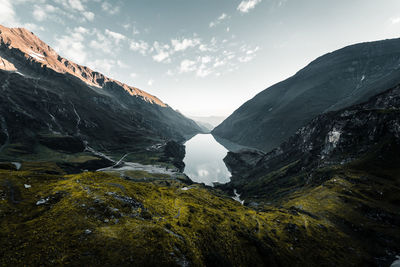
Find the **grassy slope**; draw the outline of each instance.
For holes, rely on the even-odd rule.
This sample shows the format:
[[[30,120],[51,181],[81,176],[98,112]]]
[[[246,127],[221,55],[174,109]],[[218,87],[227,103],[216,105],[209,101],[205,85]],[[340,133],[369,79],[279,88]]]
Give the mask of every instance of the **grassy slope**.
[[[146,173],[129,173],[132,179],[128,180],[112,174],[90,172],[68,176],[52,163],[45,164],[25,163],[20,171],[0,170],[0,265],[49,265],[60,264],[83,265],[183,265],[188,262],[194,265],[222,266],[301,265],[358,265],[370,262],[361,239],[355,238],[352,232],[338,220],[338,213],[347,221],[357,225],[362,217],[340,198],[352,187],[344,178],[336,175],[323,186],[294,195],[279,207],[275,205],[266,205],[256,210],[243,206],[218,192],[198,185],[187,186],[178,180],[158,175],[146,174],[153,182],[141,182]],[[368,225],[370,229],[386,231],[398,236],[396,231],[380,223]],[[398,196],[383,192],[392,201],[398,201]],[[48,203],[36,205],[37,201],[48,198]],[[359,179],[360,174],[350,173],[348,177]],[[32,188],[25,188],[23,184],[30,184]],[[188,186],[190,190],[181,190]],[[84,232],[90,230],[90,235]]]

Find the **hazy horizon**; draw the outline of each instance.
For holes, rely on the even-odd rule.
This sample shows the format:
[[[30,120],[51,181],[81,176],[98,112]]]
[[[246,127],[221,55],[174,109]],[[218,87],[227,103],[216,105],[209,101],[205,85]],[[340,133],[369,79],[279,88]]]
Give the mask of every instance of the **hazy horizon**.
[[[186,1],[137,1],[59,0],[0,0],[0,24],[10,27],[26,27],[51,46],[64,57],[99,71],[111,77],[144,90],[155,95],[175,109],[188,116],[227,116],[245,102],[264,89],[290,76],[319,56],[350,44],[398,37],[400,32],[400,2],[393,0],[377,1],[325,1],[309,0],[300,2],[291,0]]]

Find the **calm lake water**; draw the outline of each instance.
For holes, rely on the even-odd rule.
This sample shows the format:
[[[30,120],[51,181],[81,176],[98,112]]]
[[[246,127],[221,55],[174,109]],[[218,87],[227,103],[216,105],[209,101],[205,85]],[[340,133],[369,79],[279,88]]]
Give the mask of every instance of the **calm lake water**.
[[[216,141],[211,134],[198,134],[185,143],[186,149],[186,154],[184,160],[185,166],[184,173],[190,177],[194,182],[203,183],[212,186],[214,182],[222,183],[226,183],[230,181],[230,177],[231,175],[222,159],[227,155],[228,150]]]

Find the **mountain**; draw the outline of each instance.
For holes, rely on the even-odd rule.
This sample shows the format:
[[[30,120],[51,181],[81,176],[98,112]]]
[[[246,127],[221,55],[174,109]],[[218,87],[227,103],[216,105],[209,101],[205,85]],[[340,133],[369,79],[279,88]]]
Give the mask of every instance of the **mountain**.
[[[31,32],[22,28],[7,28],[0,25],[0,82],[1,86],[0,103],[0,158],[9,160],[30,155],[54,157],[53,152],[79,153],[85,150],[101,154],[95,151],[105,152],[109,155],[121,156],[129,152],[147,151],[149,147],[171,140],[181,142],[202,131],[195,122],[180,114],[156,97],[142,90],[127,85],[107,77],[102,74],[63,58]]]
[[[352,45],[325,55],[317,59],[288,79],[266,89],[244,104],[211,132],[215,135],[241,145],[253,147],[268,152],[278,146],[317,115],[362,102],[386,88],[394,87],[400,80],[400,39],[393,39]]]
[[[371,98],[366,102],[337,111],[328,112],[318,116],[301,128],[285,142],[267,154],[253,151],[244,151],[237,153],[229,152],[228,156],[224,159],[232,174],[231,183],[219,187],[232,192],[234,188],[249,205],[261,209],[269,209],[270,205],[293,210],[293,214],[300,214],[304,218],[313,218],[317,223],[323,221],[331,226],[329,232],[335,232],[343,244],[340,245],[352,251],[348,258],[348,265],[379,266],[389,266],[400,249],[400,214],[397,209],[400,202],[400,157],[398,151],[400,151],[400,84]],[[300,235],[304,231],[311,231],[300,225],[292,226],[293,231],[297,231]],[[330,248],[337,246],[334,240],[330,240],[331,244],[321,242],[319,246]],[[356,259],[363,260],[364,264],[353,264]],[[349,239],[348,243],[342,242],[345,238]]]
[[[85,172],[69,175],[52,162],[24,162],[20,164],[0,163],[0,266],[17,266],[27,262],[34,266],[46,265],[50,262],[56,265],[119,266],[390,266],[400,251],[400,175],[400,86],[373,98],[368,102],[339,111],[326,113],[317,117],[291,137],[288,142],[268,154],[255,150],[228,154],[226,161],[233,174],[231,183],[213,188],[193,183],[181,174],[151,173],[144,171],[117,170],[105,172]],[[243,205],[231,197],[235,189],[245,201]]]
[[[210,124],[205,122],[197,121],[195,119],[195,121],[200,128],[205,132],[208,133],[212,131],[213,128],[214,130],[214,126]]]
[[[205,124],[203,125],[207,125],[213,127],[213,128],[222,123],[226,117],[222,116],[190,116],[190,118],[196,121]]]

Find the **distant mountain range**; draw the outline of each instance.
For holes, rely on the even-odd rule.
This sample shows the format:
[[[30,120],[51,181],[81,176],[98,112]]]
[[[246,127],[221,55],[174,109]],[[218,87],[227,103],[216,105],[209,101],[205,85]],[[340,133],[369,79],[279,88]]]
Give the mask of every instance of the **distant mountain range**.
[[[266,89],[244,104],[211,132],[215,135],[238,144],[256,148],[267,152],[278,146],[316,116],[326,112],[340,109],[363,101],[387,88],[395,86],[400,80],[400,39],[393,39],[352,45],[320,57],[291,77]]]
[[[203,127],[209,131],[213,130],[216,126],[220,124],[227,117],[221,116],[203,116],[205,117],[199,116],[190,116],[190,118],[197,122],[201,127]]]
[[[9,159],[27,154],[36,154],[47,149],[75,152],[79,152],[88,149],[118,154],[141,150],[160,142],[165,142],[170,139],[181,142],[202,131],[194,121],[177,112],[156,97],[144,91],[109,78],[100,73],[70,61],[60,56],[49,46],[28,30],[21,28],[7,28],[0,25],[0,80],[1,84],[0,105],[0,158]]]

